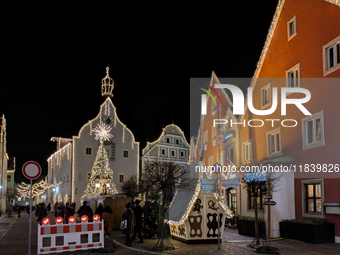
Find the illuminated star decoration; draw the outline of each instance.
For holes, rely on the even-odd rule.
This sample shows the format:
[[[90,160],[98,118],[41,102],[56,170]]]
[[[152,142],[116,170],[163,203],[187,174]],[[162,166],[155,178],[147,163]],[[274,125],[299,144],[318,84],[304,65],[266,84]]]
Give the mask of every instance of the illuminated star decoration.
[[[108,141],[114,136],[111,133],[112,127],[102,122],[101,122],[97,124],[97,125],[93,130],[93,131],[95,134],[95,140],[100,140],[101,143],[103,143],[103,141]]]

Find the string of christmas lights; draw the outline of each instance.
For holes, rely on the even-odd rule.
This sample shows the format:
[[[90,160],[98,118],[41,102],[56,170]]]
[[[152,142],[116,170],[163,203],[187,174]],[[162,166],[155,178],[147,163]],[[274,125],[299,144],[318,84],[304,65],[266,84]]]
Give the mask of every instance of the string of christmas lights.
[[[48,183],[42,180],[38,183],[33,184],[32,187],[32,198],[40,195],[44,193],[47,189],[52,188],[59,186],[62,182],[59,183],[55,185],[51,184]],[[20,185],[19,183],[17,188],[18,196],[19,197],[26,198],[26,197],[30,198],[30,184],[27,184],[23,182]]]

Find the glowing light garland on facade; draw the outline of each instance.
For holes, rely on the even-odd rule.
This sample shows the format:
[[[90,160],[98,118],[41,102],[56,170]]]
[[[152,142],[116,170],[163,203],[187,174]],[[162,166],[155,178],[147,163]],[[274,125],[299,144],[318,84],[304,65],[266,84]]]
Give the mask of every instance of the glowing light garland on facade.
[[[42,180],[38,183],[33,184],[32,187],[32,198],[40,195],[44,193],[47,189],[52,188],[59,186],[62,182],[59,183],[55,185],[51,184],[48,183]],[[20,184],[18,184],[17,188],[18,196],[24,198],[28,197],[29,199],[30,197],[30,185],[23,182]]]
[[[340,0],[325,0],[325,1],[335,5],[340,6]]]

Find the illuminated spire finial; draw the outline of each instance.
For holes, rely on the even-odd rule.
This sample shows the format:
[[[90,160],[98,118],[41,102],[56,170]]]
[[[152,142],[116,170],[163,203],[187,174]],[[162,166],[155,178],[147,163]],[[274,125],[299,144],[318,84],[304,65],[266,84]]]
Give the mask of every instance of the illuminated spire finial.
[[[102,91],[101,93],[104,98],[105,101],[107,97],[111,97],[112,99],[113,95],[112,92],[114,87],[114,83],[113,79],[109,76],[109,67],[106,67],[106,75],[102,80],[102,85],[101,87]]]

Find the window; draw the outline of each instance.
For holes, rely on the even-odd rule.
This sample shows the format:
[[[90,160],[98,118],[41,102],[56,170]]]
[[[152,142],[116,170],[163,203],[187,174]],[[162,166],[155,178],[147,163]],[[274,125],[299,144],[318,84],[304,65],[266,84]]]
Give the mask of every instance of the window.
[[[206,144],[208,141],[208,129],[206,129],[205,131],[204,129],[203,136],[203,144]]]
[[[110,150],[111,149],[107,148],[105,150],[108,157],[109,157],[110,153],[109,154]]]
[[[228,189],[226,192],[226,196],[227,204],[230,210],[234,211],[235,213],[236,209],[236,189],[231,188],[233,189]]]
[[[165,156],[166,154],[165,149],[161,149],[161,155]]]
[[[170,138],[168,138],[170,137],[166,138],[166,142],[169,143],[170,143]]]
[[[340,36],[337,37],[330,42],[323,46],[323,54],[324,60],[323,58],[324,70],[324,75],[326,75],[340,68]]]
[[[296,21],[296,14],[294,17],[290,19],[287,23],[288,40],[288,41],[292,39],[292,38],[296,36],[297,32]]]
[[[281,141],[280,128],[276,128],[278,129],[275,129],[266,133],[267,137],[267,154],[268,156],[277,155],[282,155],[281,145]]]
[[[176,144],[179,145],[180,144],[180,140],[178,139],[176,139]]]
[[[125,174],[119,174],[119,183],[124,183],[125,181]]]
[[[324,128],[323,111],[317,113],[307,117],[303,118],[302,120],[303,126],[302,124],[303,131],[302,129],[303,141],[303,148],[304,150],[313,148],[325,145],[324,136]]]
[[[208,158],[208,163],[209,165],[207,166],[213,166],[214,162],[213,164],[213,155]]]
[[[286,76],[287,82],[286,86],[289,87],[300,87],[300,63],[298,63],[286,71]]]
[[[92,155],[92,147],[86,147],[86,155]]]
[[[226,151],[227,159],[228,159],[232,162],[234,163],[234,147],[229,147],[231,148],[227,148]]]
[[[309,180],[302,180],[301,182],[302,196],[302,201],[303,217],[323,217],[323,203],[324,199],[323,192],[323,180],[321,179],[313,179]]]
[[[261,88],[261,100],[262,104],[261,102],[262,109],[270,105],[271,103],[271,82],[268,83]]]
[[[321,212],[321,205],[322,207],[321,200],[321,184],[305,184],[306,192],[306,200],[307,204],[306,205],[307,213],[312,212],[322,213]]]
[[[216,110],[216,104],[215,103],[217,98],[215,95],[214,98],[216,100],[212,100],[212,98],[208,98],[211,99],[211,104],[212,114],[214,114]]]
[[[181,151],[180,153],[181,157],[184,157],[184,151]]]
[[[128,150],[124,150],[123,152],[123,156],[124,158],[128,158],[129,156],[129,151]]]
[[[10,182],[11,180],[11,175],[7,175],[7,181]]]
[[[244,161],[251,161],[252,159],[252,143],[250,141],[246,141],[248,142],[243,143],[243,155]]]
[[[175,150],[171,150],[171,156],[174,157],[176,156]]]

